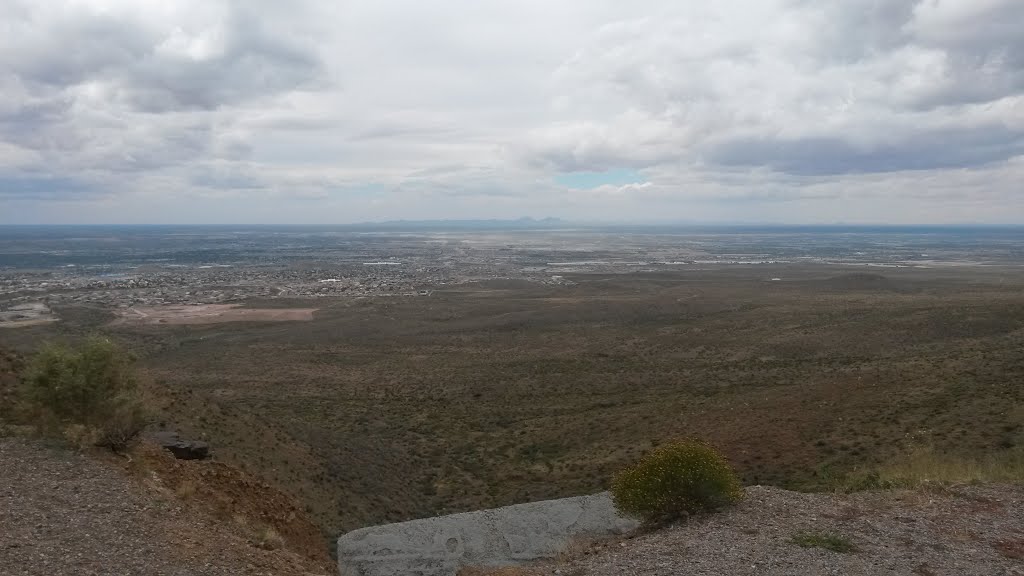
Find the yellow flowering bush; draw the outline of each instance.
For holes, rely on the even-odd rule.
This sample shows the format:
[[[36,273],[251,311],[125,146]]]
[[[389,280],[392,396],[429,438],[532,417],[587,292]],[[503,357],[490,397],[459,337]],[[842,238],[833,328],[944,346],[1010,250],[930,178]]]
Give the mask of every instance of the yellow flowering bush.
[[[710,445],[698,440],[679,440],[659,446],[635,464],[614,475],[611,490],[616,507],[624,513],[638,517],[649,523],[670,521],[694,513],[715,510],[738,501],[742,496],[742,489],[737,477],[724,457]]]

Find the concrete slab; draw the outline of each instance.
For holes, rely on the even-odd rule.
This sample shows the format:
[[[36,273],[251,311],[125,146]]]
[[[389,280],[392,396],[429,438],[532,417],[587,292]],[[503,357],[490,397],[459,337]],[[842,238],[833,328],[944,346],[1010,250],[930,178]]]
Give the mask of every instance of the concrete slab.
[[[513,565],[556,556],[574,538],[622,535],[638,528],[638,521],[619,515],[608,492],[593,495],[537,502],[365,528],[349,532],[338,539],[338,559],[341,576],[454,576],[461,566],[498,566]]]

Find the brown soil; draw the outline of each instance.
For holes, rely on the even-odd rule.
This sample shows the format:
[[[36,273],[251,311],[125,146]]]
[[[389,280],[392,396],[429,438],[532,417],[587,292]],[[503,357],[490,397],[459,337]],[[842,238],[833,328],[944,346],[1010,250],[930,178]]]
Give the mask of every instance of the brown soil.
[[[4,462],[4,473],[0,475],[0,575],[108,574],[155,575],[200,574],[219,575],[258,574],[294,576],[334,573],[316,529],[286,497],[224,465],[213,462],[177,462],[152,447],[144,447],[134,453],[131,461],[108,453],[80,453],[20,438],[0,438],[0,461]]]
[[[184,325],[182,324],[211,324],[228,322],[283,321],[308,321],[313,319],[313,313],[318,309],[312,308],[286,308],[266,309],[242,308],[235,304],[207,304],[203,305],[136,307],[129,308],[122,312],[121,317],[114,321],[111,325],[132,324],[140,325],[155,324]]]
[[[1024,388],[1012,384],[1024,378],[1024,277],[993,284],[891,274],[886,277],[920,291],[837,290],[814,275],[798,282],[796,270],[759,270],[744,280],[727,274],[573,277],[574,286],[540,286],[489,293],[478,286],[448,287],[425,298],[317,299],[320,309],[310,322],[122,326],[110,332],[139,354],[158,398],[153,405],[168,424],[188,435],[215,439],[219,458],[259,476],[307,504],[324,532],[335,535],[367,525],[600,491],[613,473],[662,441],[697,435],[721,448],[747,483],[821,489],[854,470],[875,468],[923,445],[955,454],[1000,455],[1024,442]],[[762,279],[773,275],[795,279],[770,284]],[[284,306],[270,301],[254,308]]]
[[[188,461],[178,460],[165,450],[150,444],[142,444],[133,451],[133,458],[127,469],[138,473],[145,483],[158,490],[168,490],[200,512],[208,513],[221,520],[247,523],[254,527],[271,528],[283,538],[286,548],[323,564],[330,564],[323,535],[293,500],[274,488],[226,464],[215,461]]]

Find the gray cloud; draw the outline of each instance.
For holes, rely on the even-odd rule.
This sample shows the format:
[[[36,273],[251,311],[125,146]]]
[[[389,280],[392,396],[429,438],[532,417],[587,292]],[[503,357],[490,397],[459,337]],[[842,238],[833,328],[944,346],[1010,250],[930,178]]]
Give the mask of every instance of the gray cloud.
[[[561,141],[533,147],[533,161],[562,170],[594,170],[603,165],[643,168],[681,159],[730,167],[767,167],[777,172],[802,175],[912,171],[980,166],[1022,155],[1019,104],[1002,106],[1018,120],[1012,127],[991,112],[992,104],[1024,96],[1023,37],[1005,23],[1024,21],[1024,4],[1010,0],[992,0],[971,6],[949,1],[934,2],[850,0],[830,3],[794,1],[764,15],[753,9],[750,21],[724,7],[716,16],[736,20],[713,35],[682,16],[658,24],[643,19],[606,28],[564,68],[572,104],[592,108],[592,118],[560,130]],[[598,110],[634,106],[633,135],[616,118],[597,120]],[[694,41],[698,33],[708,40]]]
[[[824,175],[856,173],[914,171],[948,168],[966,168],[1004,161],[1024,153],[1024,130],[1013,131],[998,125],[959,130],[938,130],[903,136],[900,140],[868,146],[859,146],[840,138],[808,138],[799,140],[767,139],[736,140],[724,143],[712,149],[710,158],[713,162],[728,166],[764,166],[779,172],[800,175]]]
[[[992,220],[1024,216],[1024,198],[1017,199],[1024,152],[1024,4],[1018,0],[834,0],[724,0],[712,3],[512,0],[443,2],[334,3],[323,0],[185,0],[161,3],[132,0],[0,1],[5,28],[0,40],[0,213],[12,214],[4,200],[42,215],[61,198],[115,197],[126,219],[189,214],[198,207],[263,220],[291,196],[304,199],[287,217],[315,221],[339,213],[344,219],[519,216],[648,217],[700,209],[705,217],[758,217],[838,218],[835,206],[848,206],[859,219],[891,217],[879,198],[906,203],[934,220],[965,215]],[[558,185],[560,173],[622,171],[641,173],[647,181],[578,191]],[[91,219],[87,206],[76,206],[76,214]]]
[[[320,62],[313,49],[300,39],[279,33],[258,11],[268,3],[249,3],[236,0],[224,5],[224,13],[218,22],[188,32],[180,26],[160,26],[135,14],[72,8],[48,19],[43,15],[34,20],[32,11],[7,26],[14,30],[0,63],[30,88],[43,92],[50,87],[64,90],[85,84],[108,91],[105,95],[143,112],[162,112],[181,109],[210,109],[254,99],[316,82],[321,72]]]
[[[142,61],[138,67],[126,71],[129,76],[123,81],[135,88],[131,101],[142,110],[152,112],[183,108],[211,109],[313,84],[319,79],[320,66],[317,57],[300,45],[275,36],[257,16],[248,11],[232,12],[225,33],[223,52],[215,57],[199,62],[180,57],[151,57]]]
[[[101,192],[95,184],[86,181],[50,175],[15,174],[9,175],[0,173],[0,199],[29,199],[33,200],[48,199],[80,198],[84,195],[91,195]]]
[[[919,0],[847,0],[840,2],[816,2],[812,0],[797,0],[792,3],[791,14],[801,19],[809,32],[808,39],[814,48],[805,55],[822,65],[853,63],[871,58],[879,53],[896,49],[910,42],[911,36],[906,27],[913,20],[915,7],[919,4]]]

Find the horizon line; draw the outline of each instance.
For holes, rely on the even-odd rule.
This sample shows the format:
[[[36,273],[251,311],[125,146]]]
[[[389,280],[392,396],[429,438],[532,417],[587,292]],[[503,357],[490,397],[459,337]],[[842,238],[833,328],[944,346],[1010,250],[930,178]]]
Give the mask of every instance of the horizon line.
[[[1024,227],[1024,223],[988,223],[966,222],[940,223],[904,223],[882,222],[853,223],[835,222],[828,223],[798,222],[745,222],[713,221],[703,222],[681,221],[654,221],[644,220],[628,221],[568,220],[557,218],[454,218],[450,219],[406,219],[363,221],[342,223],[279,223],[261,222],[229,223],[191,223],[187,222],[157,223],[110,222],[100,223],[0,223],[0,227],[127,227],[131,226],[154,227],[227,227],[250,226],[267,227],[280,226],[303,227],[346,227],[407,224],[454,224],[481,223],[559,226],[628,226],[649,227],[668,226],[691,227],[746,227],[791,228],[805,227],[826,228],[894,227],[911,228],[1009,228]]]

